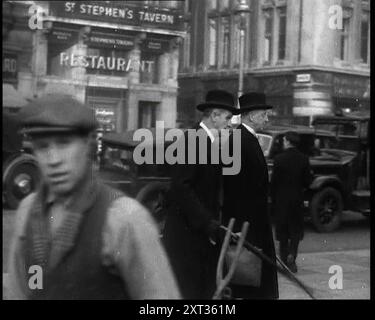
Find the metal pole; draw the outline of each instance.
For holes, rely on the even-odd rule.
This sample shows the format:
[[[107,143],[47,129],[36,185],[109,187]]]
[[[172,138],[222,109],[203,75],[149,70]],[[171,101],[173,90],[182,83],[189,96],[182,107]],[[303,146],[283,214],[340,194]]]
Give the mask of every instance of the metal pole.
[[[239,75],[238,92],[238,96],[239,98],[242,94],[243,88],[243,81],[244,55],[244,37],[245,31],[243,27],[244,26],[241,26],[240,33],[240,49],[239,47],[240,52],[239,63]]]

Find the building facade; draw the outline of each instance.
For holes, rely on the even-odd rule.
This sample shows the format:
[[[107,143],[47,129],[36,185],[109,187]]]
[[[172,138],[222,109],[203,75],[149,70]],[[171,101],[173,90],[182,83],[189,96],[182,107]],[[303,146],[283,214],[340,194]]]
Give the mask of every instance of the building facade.
[[[274,111],[275,119],[305,123],[309,121],[313,115],[334,113],[341,108],[349,108],[353,110],[370,109],[370,1],[358,0],[245,0],[249,7],[243,27],[245,31],[243,59],[243,91],[260,91],[266,93],[269,103],[275,106]],[[237,8],[241,0],[188,0],[185,5],[185,26],[187,33],[183,43],[180,58],[178,112],[177,122],[184,126],[190,126],[199,118],[194,107],[203,99],[207,91],[214,88],[226,89],[237,95],[239,84],[240,40],[241,21]]]
[[[179,41],[184,36],[183,25],[183,3],[178,1],[20,1],[9,1],[9,6],[13,7],[23,3],[27,37],[28,47],[28,67],[23,75],[21,70],[17,70],[18,83],[26,82],[20,79],[26,76],[28,87],[22,90],[24,96],[30,97],[59,92],[70,94],[95,109],[102,130],[120,132],[141,127],[153,127],[157,120],[164,120],[167,126],[174,127],[176,118],[177,80],[179,57]],[[22,48],[18,53],[18,57],[24,53]],[[7,18],[12,15],[8,12]]]

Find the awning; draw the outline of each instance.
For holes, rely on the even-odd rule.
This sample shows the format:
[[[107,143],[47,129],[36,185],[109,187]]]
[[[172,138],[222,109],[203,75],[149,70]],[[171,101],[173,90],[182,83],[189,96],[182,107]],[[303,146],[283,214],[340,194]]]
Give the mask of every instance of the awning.
[[[21,95],[14,87],[13,85],[7,83],[3,83],[3,109],[4,107],[11,108],[18,108],[22,107],[28,103],[28,101],[24,98]]]

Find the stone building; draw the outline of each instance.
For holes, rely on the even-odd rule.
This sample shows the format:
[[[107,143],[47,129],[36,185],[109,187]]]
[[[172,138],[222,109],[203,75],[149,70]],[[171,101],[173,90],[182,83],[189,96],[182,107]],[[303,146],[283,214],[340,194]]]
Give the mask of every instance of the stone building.
[[[370,1],[362,0],[246,0],[249,7],[245,22],[243,91],[262,91],[267,95],[269,103],[273,104],[276,118],[288,122],[294,121],[305,123],[309,121],[313,115],[333,113],[342,108],[359,109],[369,109],[370,67]],[[215,88],[226,89],[237,95],[239,85],[240,35],[240,20],[237,8],[240,0],[188,0],[185,9],[185,27],[188,33],[181,47],[179,77],[178,122],[185,126],[191,125],[198,119],[195,107],[204,97],[207,90]]]
[[[164,120],[166,126],[174,127],[176,118],[177,84],[180,39],[184,36],[182,10],[183,2],[173,1],[8,1],[8,6],[13,8],[22,4],[24,12],[25,40],[17,40],[20,47],[16,55],[19,60],[23,55],[28,56],[28,65],[25,71],[21,70],[16,71],[18,84],[28,82],[28,88],[22,89],[24,96],[44,95],[49,93],[62,92],[72,95],[95,109],[97,117],[103,130],[120,132],[131,129],[154,126],[157,120]],[[12,16],[13,9],[7,12],[6,19]],[[22,48],[27,45],[27,53]]]

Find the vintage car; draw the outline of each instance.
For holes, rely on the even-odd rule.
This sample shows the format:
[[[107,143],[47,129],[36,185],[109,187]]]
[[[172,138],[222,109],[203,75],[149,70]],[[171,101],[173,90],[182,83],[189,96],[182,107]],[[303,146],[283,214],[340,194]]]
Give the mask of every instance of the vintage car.
[[[162,148],[162,153],[171,142],[164,141],[164,137],[159,137],[156,133],[156,128],[150,128],[149,131],[153,138],[146,143],[152,148],[154,158],[151,164],[146,163],[138,164],[134,161],[133,154],[134,150],[141,143],[133,138],[135,130],[127,131],[123,133],[105,133],[101,139],[100,144],[101,151],[99,157],[99,162],[100,176],[103,182],[118,189],[135,198],[148,208],[162,230],[164,214],[164,205],[165,194],[169,187],[170,181],[170,165],[166,163],[158,164],[155,160],[156,148]],[[165,134],[167,129],[163,129]]]
[[[29,142],[23,139],[21,135],[17,133],[18,128],[16,120],[14,115],[3,112],[3,146],[2,150],[3,170],[3,203],[10,209],[16,209],[18,206],[20,201],[34,190],[35,190],[40,179],[40,175],[37,163],[31,152],[31,148]]]
[[[318,130],[305,126],[278,126],[274,125],[259,131],[259,140],[268,163],[270,178],[272,174],[273,160],[276,155],[282,151],[282,138],[287,131],[293,130],[299,133],[301,141],[298,147],[304,154],[308,155],[314,176],[314,179],[310,187],[305,193],[305,202],[306,216],[311,219],[316,229],[320,232],[329,232],[338,228],[341,222],[343,209],[347,207],[351,193],[355,188],[357,165],[358,167],[358,159],[355,152],[336,149],[338,143],[337,139],[332,132],[324,130]]]
[[[350,196],[350,201],[348,205],[349,209],[362,212],[365,216],[369,216],[370,212],[370,138],[370,124],[371,120],[369,112],[362,111],[360,112],[352,112],[348,115],[343,113],[339,115],[329,116],[318,116],[313,120],[312,125],[317,129],[322,129],[329,130],[334,133],[338,142],[336,146],[338,149],[354,151],[357,155],[359,166],[358,164],[356,175],[356,185]]]

